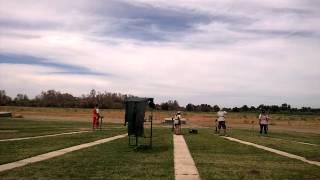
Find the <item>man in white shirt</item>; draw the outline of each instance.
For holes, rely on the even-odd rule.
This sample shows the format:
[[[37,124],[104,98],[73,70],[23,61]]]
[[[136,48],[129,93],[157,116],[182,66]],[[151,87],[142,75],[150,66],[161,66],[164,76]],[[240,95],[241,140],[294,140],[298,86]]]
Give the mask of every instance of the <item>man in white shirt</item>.
[[[181,122],[182,116],[181,118],[181,113],[182,112],[178,111],[175,117],[174,124],[174,130],[176,135],[180,135],[181,133]]]
[[[100,105],[96,104],[95,109],[97,118],[96,125],[97,129],[99,127],[101,127],[101,122],[100,121],[101,117],[100,113],[99,106]]]
[[[262,110],[261,114],[259,116],[260,134],[262,134],[263,130],[265,134],[267,134],[268,128],[269,117],[266,113],[265,110]]]
[[[220,134],[220,130],[221,128],[222,127],[224,131],[224,135],[226,135],[226,131],[225,118],[225,114],[228,114],[226,113],[228,112],[224,111],[221,110],[217,112],[218,129],[218,131],[219,135]]]

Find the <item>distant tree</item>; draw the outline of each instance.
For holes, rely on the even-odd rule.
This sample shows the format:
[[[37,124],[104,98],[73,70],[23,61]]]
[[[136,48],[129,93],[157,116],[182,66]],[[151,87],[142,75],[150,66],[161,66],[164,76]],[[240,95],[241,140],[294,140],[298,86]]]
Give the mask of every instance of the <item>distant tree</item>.
[[[27,95],[25,94],[17,94],[17,95],[14,99],[14,104],[18,106],[28,106],[30,103],[30,101]]]
[[[213,109],[214,112],[218,112],[220,109],[221,108],[217,105],[214,105],[212,109]]]
[[[3,105],[1,106],[5,105],[9,105],[11,103],[11,99],[8,95],[7,97],[5,90],[0,90],[0,105]]]
[[[240,109],[240,111],[247,112],[249,109],[247,105],[243,105]]]
[[[177,100],[169,100],[169,101],[162,103],[161,102],[161,106],[160,104],[162,110],[179,110],[180,108],[179,104]]]
[[[300,111],[303,112],[311,112],[311,108],[309,107],[302,107]]]
[[[232,111],[232,109],[230,108],[223,107],[222,110],[225,111]]]
[[[186,111],[194,111],[195,110],[195,106],[194,105],[189,103],[189,104],[186,105]]]
[[[211,106],[207,104],[201,104],[200,107],[200,111],[204,112],[208,112],[211,111]]]
[[[233,107],[231,111],[234,112],[239,112],[240,111],[238,107],[234,107],[234,109]]]
[[[283,111],[287,111],[288,109],[288,104],[287,103],[283,103],[281,106],[281,110]]]
[[[279,112],[280,111],[280,107],[276,105],[271,105],[270,107],[270,111],[274,113],[275,112]]]
[[[160,107],[161,105],[161,110],[167,110],[165,111],[169,110],[169,106],[167,102],[163,103],[161,103]]]
[[[253,106],[251,106],[250,109],[250,111],[255,111],[257,109]]]

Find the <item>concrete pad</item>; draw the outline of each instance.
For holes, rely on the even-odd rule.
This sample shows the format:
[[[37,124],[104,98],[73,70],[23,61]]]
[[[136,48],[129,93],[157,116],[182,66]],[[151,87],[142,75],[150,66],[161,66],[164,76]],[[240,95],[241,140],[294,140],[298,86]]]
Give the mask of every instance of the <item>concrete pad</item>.
[[[174,135],[174,159],[175,179],[178,180],[200,180],[200,177],[197,169],[194,162],[187,145],[182,135]]]
[[[65,135],[76,134],[88,132],[92,132],[90,131],[75,131],[77,132],[72,132],[62,133],[56,134],[44,135],[40,136],[26,137],[19,138],[5,139],[1,139],[0,142],[9,141],[16,141],[21,140],[34,139],[46,137],[51,137]]]
[[[128,135],[126,134],[122,134],[124,135],[120,135],[112,137],[99,140],[92,142],[74,146],[67,148],[62,149],[39,155],[29,158],[14,162],[0,165],[0,172],[23,166],[27,165],[28,164],[37,162],[60,156],[71,152],[89,147],[104,143],[121,138],[125,137]]]
[[[320,166],[320,162],[316,161],[307,160],[306,158],[292,154],[282,151],[274,149],[264,146],[260,145],[245,141],[240,140],[235,138],[229,137],[222,137],[231,141],[233,141],[255,147],[261,149],[278,154],[282,156],[284,156],[290,158],[295,159],[311,164],[318,166]]]

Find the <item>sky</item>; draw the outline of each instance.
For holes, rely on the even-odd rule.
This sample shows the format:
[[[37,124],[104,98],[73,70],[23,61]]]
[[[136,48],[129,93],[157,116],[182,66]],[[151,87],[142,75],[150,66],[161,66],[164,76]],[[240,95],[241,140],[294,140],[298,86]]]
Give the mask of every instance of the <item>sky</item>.
[[[77,96],[88,94],[91,89],[102,92],[116,92],[146,97],[154,97],[157,103],[176,99],[182,106],[189,103],[217,105],[227,107],[265,104],[269,105],[287,103],[297,107],[308,106],[320,108],[320,0],[164,0],[54,0],[0,0],[0,89],[6,90],[6,94],[14,98],[18,92],[33,97],[45,90],[52,89]]]

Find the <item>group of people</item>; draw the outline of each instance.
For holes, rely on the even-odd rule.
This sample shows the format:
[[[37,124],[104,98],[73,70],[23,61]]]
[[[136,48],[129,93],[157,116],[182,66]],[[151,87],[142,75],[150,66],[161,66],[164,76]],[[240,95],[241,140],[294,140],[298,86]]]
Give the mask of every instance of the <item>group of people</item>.
[[[225,111],[221,110],[217,112],[217,118],[215,121],[215,132],[219,134],[220,134],[221,127],[223,130],[223,134],[226,135],[226,124],[225,115],[228,113]],[[260,128],[260,134],[264,133],[265,134],[269,133],[268,132],[269,117],[265,110],[262,110],[258,117]],[[101,125],[103,116],[101,116],[98,104],[96,104],[93,110],[93,115],[92,128],[94,129],[101,128]],[[182,118],[181,113],[182,112],[178,111],[173,119],[173,127],[174,133],[178,135],[181,134],[181,122]],[[98,121],[101,120],[100,122]]]
[[[258,121],[260,128],[260,134],[267,134],[268,132],[269,117],[265,110],[262,110],[258,117]],[[225,116],[227,113],[226,111],[222,111],[222,110],[217,112],[216,127],[216,131],[219,135],[220,133],[220,129],[223,128],[224,134],[225,136],[226,134],[226,127]]]
[[[217,118],[215,121],[215,132],[219,134],[220,134],[221,127],[223,130],[223,134],[226,135],[226,129],[227,131],[225,116],[228,113],[225,111],[221,110],[217,112]],[[267,134],[268,132],[269,117],[265,110],[262,110],[260,114],[259,115],[258,119],[260,127],[260,134]],[[180,110],[178,111],[174,118],[174,122],[173,120],[174,126],[174,133],[177,134],[181,134],[181,119],[182,119]]]

